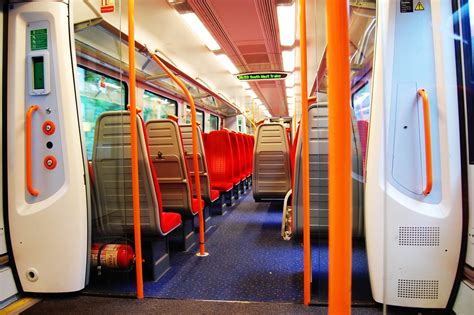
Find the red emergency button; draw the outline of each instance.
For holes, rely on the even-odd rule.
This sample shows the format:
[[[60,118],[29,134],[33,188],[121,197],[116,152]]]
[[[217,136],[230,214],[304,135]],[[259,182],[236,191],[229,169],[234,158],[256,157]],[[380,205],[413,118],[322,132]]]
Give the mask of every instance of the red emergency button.
[[[50,135],[54,134],[55,130],[55,124],[51,121],[45,121],[42,127],[43,131],[46,135]]]
[[[57,161],[55,157],[51,155],[49,155],[44,158],[44,165],[48,170],[52,170],[56,167],[57,163]]]

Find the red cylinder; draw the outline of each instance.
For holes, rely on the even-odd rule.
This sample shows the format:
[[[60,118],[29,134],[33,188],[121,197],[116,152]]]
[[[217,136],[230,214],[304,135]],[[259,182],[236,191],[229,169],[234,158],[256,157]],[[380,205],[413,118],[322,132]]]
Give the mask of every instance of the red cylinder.
[[[92,244],[91,251],[91,266],[95,268],[98,264],[98,256],[100,250],[100,265],[112,269],[128,269],[132,264],[135,257],[134,250],[130,245],[120,244],[103,244],[98,243]]]

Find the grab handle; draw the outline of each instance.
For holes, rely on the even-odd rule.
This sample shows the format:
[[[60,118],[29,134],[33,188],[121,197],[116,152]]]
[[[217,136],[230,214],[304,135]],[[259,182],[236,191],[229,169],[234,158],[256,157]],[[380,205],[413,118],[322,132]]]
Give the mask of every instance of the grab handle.
[[[35,111],[40,108],[36,105],[32,105],[28,110],[26,116],[26,171],[27,189],[30,194],[35,197],[39,195],[39,191],[33,187],[32,172],[32,116]]]
[[[431,137],[430,114],[430,109],[428,95],[425,89],[418,89],[418,95],[422,98],[423,106],[424,129],[425,141],[425,148],[426,170],[426,185],[423,191],[423,195],[426,196],[432,191],[432,156]]]

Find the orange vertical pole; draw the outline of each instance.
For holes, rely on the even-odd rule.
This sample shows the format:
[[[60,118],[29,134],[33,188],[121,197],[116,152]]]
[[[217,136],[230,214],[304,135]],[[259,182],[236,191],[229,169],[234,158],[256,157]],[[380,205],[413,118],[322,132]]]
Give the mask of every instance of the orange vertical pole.
[[[129,34],[128,38],[129,52],[129,70],[130,120],[131,142],[131,156],[132,178],[133,208],[135,249],[136,261],[136,274],[137,296],[138,299],[144,299],[142,262],[141,239],[140,205],[139,190],[138,150],[137,120],[136,99],[136,84],[135,61],[134,19],[134,0],[128,0],[128,30]]]
[[[350,98],[350,75],[348,21],[348,1],[327,1],[326,5],[327,25],[327,42],[328,94],[329,120],[329,314],[351,314],[351,279],[352,233],[352,180]]]
[[[310,215],[309,208],[310,204],[309,193],[309,142],[308,119],[308,96],[307,73],[307,56],[306,33],[306,5],[305,0],[299,0],[299,12],[300,34],[300,48],[301,70],[301,101],[302,105],[300,130],[302,137],[302,176],[303,210],[303,238],[304,260],[304,304],[309,305],[311,297],[311,274],[312,270],[311,265],[310,223]]]
[[[151,57],[167,74],[172,80],[178,84],[186,96],[191,110],[192,137],[193,149],[193,165],[195,177],[195,181],[196,191],[198,201],[198,205],[201,205],[202,201],[200,179],[197,147],[198,145],[198,139],[196,114],[196,110],[194,101],[192,96],[189,91],[179,78],[175,74],[155,55],[148,52]],[[209,255],[205,250],[205,242],[204,219],[202,210],[201,206],[198,207],[199,223],[199,253],[196,255],[203,257]]]

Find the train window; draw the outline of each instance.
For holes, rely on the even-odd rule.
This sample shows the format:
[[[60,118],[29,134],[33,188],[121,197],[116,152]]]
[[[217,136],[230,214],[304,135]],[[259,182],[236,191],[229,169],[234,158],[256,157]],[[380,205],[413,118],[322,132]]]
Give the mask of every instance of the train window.
[[[197,121],[200,125],[201,128],[204,133],[205,130],[205,121],[204,116],[205,116],[203,111],[196,109],[196,117]],[[191,111],[189,105],[186,109],[187,113],[186,118],[186,124],[191,124]]]
[[[165,119],[169,115],[178,115],[178,109],[177,102],[173,100],[146,90],[145,89],[143,97],[143,119],[146,121],[154,119]]]
[[[81,105],[82,105],[82,124],[85,136],[85,142],[89,161],[92,157],[95,126],[97,118],[105,111],[118,110],[124,109],[127,102],[127,93],[128,89],[126,83],[95,71],[78,66],[78,81]]]
[[[219,130],[219,117],[211,114],[209,119],[209,123],[210,129],[209,131]]]
[[[368,80],[362,87],[352,94],[352,105],[354,109],[355,115],[357,120],[364,120],[368,121],[370,117],[370,84]]]

